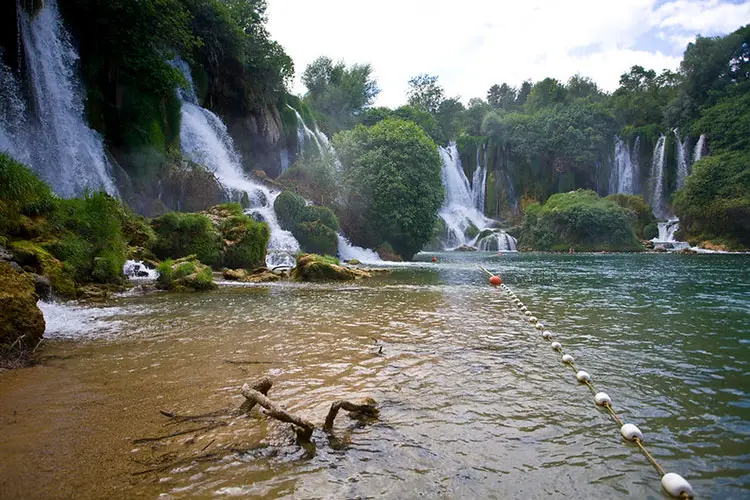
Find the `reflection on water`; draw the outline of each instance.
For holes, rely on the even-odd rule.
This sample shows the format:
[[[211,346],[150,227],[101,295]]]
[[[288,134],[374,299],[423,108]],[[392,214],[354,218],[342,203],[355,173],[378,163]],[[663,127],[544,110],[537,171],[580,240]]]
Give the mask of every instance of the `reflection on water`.
[[[702,497],[743,497],[750,488],[748,441],[750,419],[748,334],[750,330],[750,260],[745,256],[612,255],[439,255],[439,263],[426,262],[395,268],[391,275],[345,285],[280,284],[227,288],[208,294],[168,294],[118,298],[111,306],[94,311],[92,323],[74,309],[88,329],[76,340],[50,340],[41,366],[0,375],[0,497],[180,497],[247,496],[311,498],[391,497],[495,498],[565,496],[580,498],[661,498],[659,477],[636,448],[621,441],[617,428],[533,328],[487,282],[477,263],[496,271],[560,340],[601,389],[610,393],[621,416],[640,427],[652,452],[667,470],[682,473]],[[312,456],[292,443],[290,429],[255,412],[198,436],[179,436],[156,443],[132,444],[133,439],[173,433],[159,409],[186,414],[238,408],[242,383],[266,374],[275,378],[271,398],[320,425],[334,399],[372,396],[382,404],[380,421],[362,426],[342,415],[336,422],[336,442],[316,433],[317,450]],[[217,455],[204,461],[188,461],[156,472],[138,474],[159,464],[212,453]],[[384,356],[375,355],[378,345],[384,345]],[[57,337],[75,336],[68,328]]]

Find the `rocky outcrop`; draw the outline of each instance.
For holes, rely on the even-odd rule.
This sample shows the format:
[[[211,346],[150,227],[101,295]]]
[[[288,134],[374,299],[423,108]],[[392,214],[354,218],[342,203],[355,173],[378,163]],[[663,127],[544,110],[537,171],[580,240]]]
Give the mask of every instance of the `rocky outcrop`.
[[[277,273],[265,268],[259,268],[249,272],[244,269],[226,269],[222,272],[222,276],[226,279],[232,281],[236,281],[250,283],[262,283],[279,281],[287,277],[285,274]]]
[[[168,259],[159,264],[158,268],[159,276],[157,280],[157,286],[162,289],[176,291],[198,291],[211,290],[218,287],[213,280],[213,273],[210,267],[203,264],[193,256],[189,256],[184,258],[176,260]]]
[[[355,268],[340,265],[338,261],[335,259],[314,254],[305,254],[298,257],[296,266],[292,272],[292,279],[299,281],[313,282],[336,281],[349,281],[372,276],[371,272]]]
[[[15,270],[8,262],[0,262],[0,357],[5,357],[19,351],[33,349],[43,336],[45,329],[45,322],[42,312],[36,305],[38,298],[35,288],[35,281],[32,275]]]

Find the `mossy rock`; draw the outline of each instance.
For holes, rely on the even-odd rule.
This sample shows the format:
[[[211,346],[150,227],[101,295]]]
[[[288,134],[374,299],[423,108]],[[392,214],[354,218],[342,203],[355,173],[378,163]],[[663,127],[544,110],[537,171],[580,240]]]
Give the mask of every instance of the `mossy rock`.
[[[210,267],[203,264],[193,255],[176,260],[168,259],[160,263],[158,267],[159,276],[156,283],[159,288],[167,290],[180,291],[202,291],[215,289],[217,286],[213,280],[213,273]]]
[[[6,262],[0,262],[0,356],[12,354],[8,350],[22,335],[23,337],[13,349],[30,349],[35,347],[44,334],[45,328],[45,322],[42,312],[36,305],[38,297],[35,291],[35,284],[34,277],[28,274],[17,272]]]
[[[480,232],[480,231],[477,227],[477,226],[470,222],[469,223],[468,227],[464,231],[464,235],[466,239],[470,240],[477,236]]]
[[[26,240],[11,242],[9,248],[20,265],[38,274],[48,277],[51,283],[54,294],[60,298],[73,299],[77,297],[76,286],[71,269],[40,245]]]
[[[170,212],[153,220],[152,225],[157,237],[153,250],[155,255],[160,259],[177,258],[183,258],[194,254],[200,262],[211,266],[220,264],[222,241],[219,233],[214,226],[210,218],[203,214]]]
[[[461,245],[455,249],[455,251],[460,252],[473,252],[477,251],[477,248],[469,245]]]
[[[336,232],[319,220],[311,222],[302,222],[296,225],[293,233],[302,247],[305,251],[325,255],[336,255],[338,252],[338,236]]]
[[[386,261],[401,262],[404,260],[400,255],[396,253],[392,246],[387,242],[385,242],[378,246],[374,249],[378,254],[381,259]]]
[[[274,282],[282,280],[283,276],[272,271],[266,268],[259,268],[249,272],[244,269],[225,269],[222,273],[223,277],[228,280],[250,283],[259,283]]]
[[[297,281],[315,282],[336,281],[349,281],[361,278],[373,276],[369,272],[362,270],[349,267],[341,266],[338,260],[332,257],[313,254],[304,254],[297,257],[296,266],[292,272],[292,278]]]
[[[274,209],[277,214],[281,226],[285,229],[291,231],[304,251],[311,253],[336,255],[338,251],[338,240],[337,233],[340,228],[338,218],[329,208],[321,206],[307,205],[304,198],[287,190],[277,197],[274,203]]]

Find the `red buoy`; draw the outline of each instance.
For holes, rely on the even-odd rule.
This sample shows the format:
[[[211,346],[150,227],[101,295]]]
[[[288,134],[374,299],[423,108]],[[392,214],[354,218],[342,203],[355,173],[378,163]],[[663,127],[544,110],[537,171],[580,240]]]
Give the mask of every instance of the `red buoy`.
[[[496,275],[492,275],[489,280],[492,285],[494,286],[498,286],[502,284],[502,279],[498,276]]]
[[[502,256],[502,252],[498,252],[497,254],[498,256]]]
[[[437,257],[435,256],[432,257],[432,262],[435,263],[437,262]]]

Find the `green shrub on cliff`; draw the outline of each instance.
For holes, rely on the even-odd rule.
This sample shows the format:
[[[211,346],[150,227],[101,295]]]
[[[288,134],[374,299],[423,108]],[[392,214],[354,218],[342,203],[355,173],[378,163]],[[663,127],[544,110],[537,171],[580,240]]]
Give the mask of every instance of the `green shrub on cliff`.
[[[434,142],[413,122],[395,119],[386,119],[369,128],[361,125],[350,131],[340,133],[335,136],[333,142],[342,164],[343,202],[338,214],[347,233],[355,244],[372,248],[388,241],[403,258],[410,259],[430,240],[437,215],[444,198],[440,159]]]
[[[650,226],[656,227],[656,219],[653,214],[651,207],[647,204],[642,196],[634,196],[623,194],[614,194],[606,197],[606,199],[611,200],[615,202],[622,207],[630,211],[633,224],[633,228],[637,236],[641,239],[651,239],[657,235],[648,237],[653,231]],[[646,228],[649,228],[647,233]]]
[[[534,204],[527,207],[519,242],[522,248],[533,250],[556,251],[567,251],[571,246],[579,251],[597,251],[601,250],[622,251],[635,251],[642,250],[642,246],[638,241],[632,229],[631,212],[611,200],[600,198],[592,191],[584,190],[552,195],[544,205]]]
[[[157,238],[153,248],[154,254],[161,259],[186,257],[193,254],[203,263],[210,266],[215,266],[219,264],[221,255],[221,239],[219,234],[208,217],[203,214],[170,212],[153,220],[152,225],[155,231]]]
[[[218,217],[218,227],[223,243],[221,258],[221,265],[228,268],[235,269],[241,268],[252,269],[264,266],[267,246],[270,238],[270,232],[267,224],[256,221],[244,214],[239,204],[231,203],[213,207],[206,212],[211,216]]]
[[[329,208],[320,206],[306,205],[304,198],[289,191],[284,191],[275,200],[274,207],[282,227],[292,232],[299,242],[303,250],[311,253],[336,255],[338,251],[338,240],[337,233],[339,229],[339,222],[336,216]]]
[[[685,238],[694,243],[707,240],[714,240],[730,249],[740,250],[750,248],[750,160],[746,152],[737,152],[722,153],[704,158],[694,164],[691,175],[687,177],[684,187],[676,193],[673,199],[673,205],[680,220],[680,226]]]

